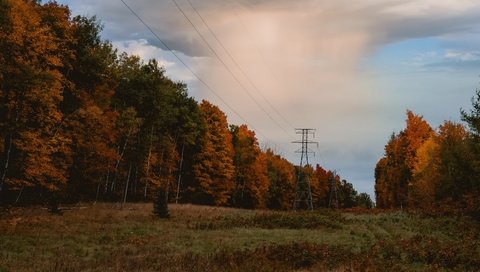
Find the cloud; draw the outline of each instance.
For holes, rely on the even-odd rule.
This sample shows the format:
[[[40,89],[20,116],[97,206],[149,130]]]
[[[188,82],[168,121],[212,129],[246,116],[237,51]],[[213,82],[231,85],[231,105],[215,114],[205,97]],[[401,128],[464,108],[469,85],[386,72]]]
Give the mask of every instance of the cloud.
[[[445,58],[450,60],[464,62],[475,61],[480,60],[480,51],[469,51],[451,50],[447,50],[445,53]]]
[[[145,39],[141,39],[137,40],[114,41],[112,45],[121,51],[119,52],[126,52],[132,54],[138,55],[140,57],[145,60],[156,58],[159,64],[163,67],[167,69],[173,68],[177,64],[174,62],[165,60],[162,55],[164,54],[163,50],[159,48],[149,44]]]
[[[414,55],[411,59],[404,62],[405,65],[411,67],[417,71],[421,71],[426,72],[434,70],[439,71],[445,71],[450,72],[458,70],[466,70],[477,71],[480,67],[480,51],[475,50],[471,51],[455,49],[445,49],[443,52],[431,51]]]
[[[374,0],[355,2],[344,0],[327,1],[303,0],[296,1],[284,0],[266,0],[192,1],[197,9],[217,28],[226,28],[237,24],[238,16],[245,18],[252,18],[263,23],[256,30],[265,34],[264,39],[276,34],[273,30],[277,27],[277,35],[284,36],[293,29],[301,35],[308,34],[309,46],[321,45],[324,33],[343,34],[336,30],[349,30],[352,34],[368,36],[370,45],[374,47],[379,43],[388,43],[411,38],[445,35],[454,32],[471,28],[472,24],[477,24],[480,7],[474,0],[448,0],[444,1],[428,0],[392,1]],[[172,49],[180,51],[189,56],[202,56],[210,54],[189,24],[171,1],[158,2],[153,0],[139,1],[126,1]],[[145,38],[152,44],[164,49],[125,7],[119,0],[98,1],[92,0],[64,0],[60,2],[69,4],[73,10],[88,15],[97,15],[105,24],[105,36],[112,40],[128,40],[136,37]],[[175,0],[183,8],[188,16],[192,16],[202,31],[206,31],[185,0]],[[292,19],[286,25],[282,18]],[[299,24],[307,28],[298,29]],[[300,45],[298,49],[302,50],[304,45]],[[265,16],[262,21],[257,17]]]
[[[139,39],[136,40],[113,41],[112,45],[120,51],[118,52],[125,52],[132,55],[136,55],[145,61],[152,59],[156,59],[160,66],[164,67],[166,70],[166,75],[173,79],[173,80],[185,82],[189,84],[194,84],[197,78],[181,63],[168,51],[166,51],[151,44],[145,39]],[[177,54],[185,63],[191,67],[204,66],[206,60],[202,57],[190,57],[178,52]]]

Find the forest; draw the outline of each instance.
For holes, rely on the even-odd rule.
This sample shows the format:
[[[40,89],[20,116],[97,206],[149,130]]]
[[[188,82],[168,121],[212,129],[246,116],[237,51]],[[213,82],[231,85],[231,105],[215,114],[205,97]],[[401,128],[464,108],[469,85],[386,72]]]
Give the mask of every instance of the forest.
[[[155,59],[145,61],[136,56],[118,52],[111,43],[101,38],[102,24],[94,17],[72,16],[69,7],[52,2],[42,4],[36,1],[0,1],[0,130],[2,142],[0,146],[0,202],[4,205],[17,205],[47,203],[52,211],[58,211],[59,203],[75,203],[81,201],[106,201],[115,202],[160,201],[167,196],[169,202],[239,207],[251,209],[262,208],[286,210],[291,209],[294,201],[297,177],[310,179],[314,207],[327,207],[333,179],[338,192],[339,208],[360,206],[371,208],[373,203],[367,193],[358,194],[350,183],[318,165],[299,168],[271,149],[261,149],[254,132],[245,125],[229,124],[225,113],[217,106],[205,100],[199,102],[190,96],[185,83],[172,81]]]

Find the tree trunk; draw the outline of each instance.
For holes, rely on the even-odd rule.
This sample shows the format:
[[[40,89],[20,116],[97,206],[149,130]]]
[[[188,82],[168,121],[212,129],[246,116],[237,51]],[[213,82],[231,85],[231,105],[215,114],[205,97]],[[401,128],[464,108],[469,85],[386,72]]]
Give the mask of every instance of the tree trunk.
[[[108,190],[109,180],[109,175],[110,171],[108,168],[107,173],[106,179],[105,186],[104,194],[106,194]]]
[[[148,151],[147,164],[146,175],[144,193],[144,199],[146,199],[147,195],[148,180],[149,176],[150,164],[151,153],[152,149],[153,135],[154,126],[152,125],[150,137],[149,152]]]
[[[118,173],[118,168],[121,161],[124,155],[128,142],[128,140],[132,131],[132,129],[130,129],[125,140],[121,154],[116,163],[114,173],[114,178],[112,182],[111,191],[113,193],[115,189],[116,182]]]
[[[181,180],[182,170],[183,161],[184,151],[184,146],[185,144],[183,142],[182,147],[180,162],[179,167],[179,172],[177,184],[177,188],[176,192],[175,203],[178,204],[179,194]]]
[[[137,192],[136,194],[137,190],[138,176],[138,163],[135,167],[135,175],[134,179],[133,194],[136,201]]]
[[[17,205],[17,204],[24,189],[24,185],[23,184],[18,195],[14,203],[14,206]]]
[[[129,185],[130,176],[131,172],[132,164],[130,163],[129,169],[127,177],[125,189],[124,193],[124,197],[122,206],[123,208],[123,206],[126,202],[128,189]]]
[[[100,185],[100,181],[97,187],[96,197],[95,200],[94,205],[97,203],[99,195],[100,187],[101,183]]]
[[[50,192],[50,197],[49,204],[50,212],[54,214],[61,215],[62,213],[59,208],[59,203],[57,194],[54,192]]]
[[[168,194],[171,186],[175,186],[171,180],[170,177],[171,177],[172,169],[172,164],[170,163],[168,163],[167,170],[167,196]],[[172,146],[171,156],[172,158],[176,149],[178,137],[179,137],[179,133],[178,130],[175,138],[173,148]],[[172,159],[173,162],[173,157]],[[173,187],[172,190],[173,192]]]
[[[9,164],[10,156],[12,144],[12,133],[10,133],[8,137],[8,147],[6,152],[5,161],[4,167],[2,175],[0,182],[0,192],[2,192],[3,186],[8,168]],[[5,147],[7,144],[6,145],[7,139],[5,139]]]

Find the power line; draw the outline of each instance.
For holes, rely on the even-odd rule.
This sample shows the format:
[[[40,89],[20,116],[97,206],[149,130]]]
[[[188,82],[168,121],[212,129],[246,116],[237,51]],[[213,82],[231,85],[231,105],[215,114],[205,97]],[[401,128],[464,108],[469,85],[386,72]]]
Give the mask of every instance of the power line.
[[[181,13],[192,26],[203,41],[225,68],[232,77],[254,102],[280,129],[282,129],[285,134],[292,138],[293,138],[282,125],[279,124],[265,109],[254,97],[250,92],[238,78],[214,49],[201,33],[194,23],[190,19],[176,1],[177,0],[172,0],[172,1]]]
[[[163,46],[172,53],[172,55],[176,57],[189,71],[199,81],[227,107],[238,117],[249,126],[256,131],[267,140],[273,143],[267,136],[257,129],[250,123],[244,118],[219,95],[215,90],[196,73],[191,69],[187,63],[182,60],[175,51],[170,48],[155,32],[124,0],[120,0],[133,15],[151,32],[154,37],[158,39]],[[282,150],[288,153],[293,154],[290,152],[285,150],[279,146]]]
[[[220,40],[219,40],[217,36],[208,24],[204,18],[198,11],[191,2],[190,0],[186,0],[195,12],[199,17],[203,23],[207,28],[214,38],[220,45],[224,51],[225,51],[237,68],[253,87],[257,92],[276,114],[287,124],[292,128],[294,128],[294,126],[290,124],[290,122],[283,117],[283,116],[270,102],[258,88],[256,85],[242,68]]]

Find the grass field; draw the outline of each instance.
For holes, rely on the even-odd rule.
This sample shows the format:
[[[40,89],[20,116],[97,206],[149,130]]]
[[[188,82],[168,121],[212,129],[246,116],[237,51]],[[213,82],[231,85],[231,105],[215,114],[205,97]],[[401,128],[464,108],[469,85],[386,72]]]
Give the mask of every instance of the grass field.
[[[188,205],[170,205],[171,219],[158,219],[153,216],[151,204],[128,204],[121,209],[118,205],[108,203],[87,204],[65,208],[62,216],[49,214],[47,210],[39,207],[17,208],[2,212],[0,219],[0,271],[289,271],[293,270],[304,271],[409,271],[413,270],[426,271],[480,271],[480,223],[464,217],[424,217],[399,211],[381,212],[336,212],[321,210],[310,213],[258,211]]]

